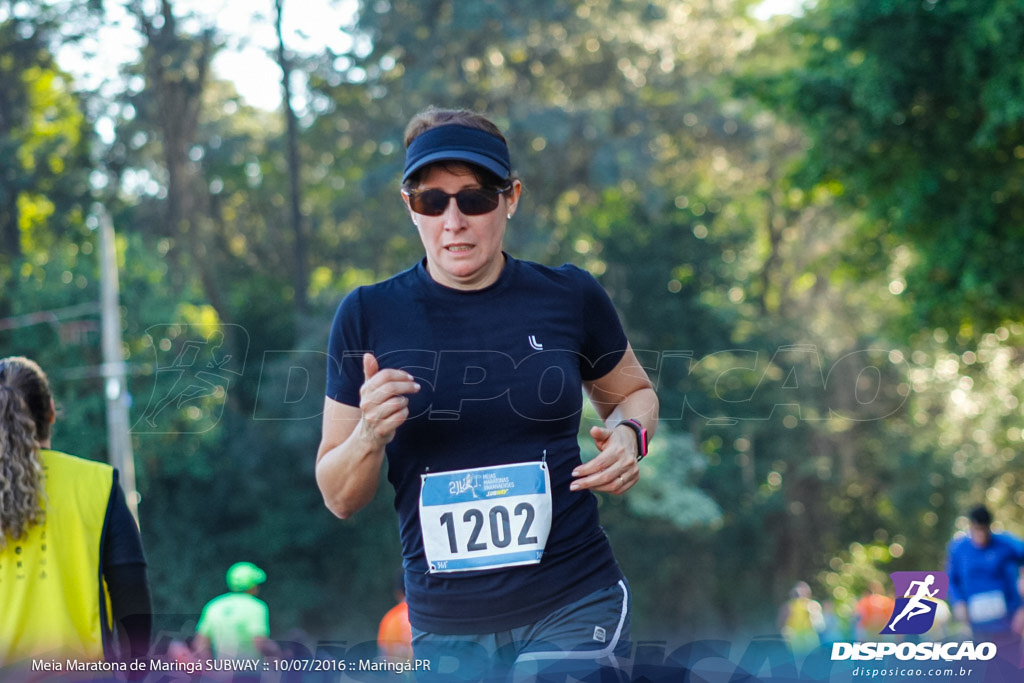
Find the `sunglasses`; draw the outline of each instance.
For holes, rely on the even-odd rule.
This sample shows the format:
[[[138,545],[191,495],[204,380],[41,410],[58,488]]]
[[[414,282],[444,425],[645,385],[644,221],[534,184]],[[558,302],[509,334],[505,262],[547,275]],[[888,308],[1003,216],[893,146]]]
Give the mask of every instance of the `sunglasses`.
[[[465,215],[470,216],[482,215],[492,212],[498,207],[500,195],[511,190],[511,186],[503,188],[476,188],[464,189],[454,194],[450,194],[438,189],[433,189],[402,191],[408,199],[411,208],[415,213],[428,216],[439,216],[443,214],[449,205],[451,199],[455,198],[459,211]]]

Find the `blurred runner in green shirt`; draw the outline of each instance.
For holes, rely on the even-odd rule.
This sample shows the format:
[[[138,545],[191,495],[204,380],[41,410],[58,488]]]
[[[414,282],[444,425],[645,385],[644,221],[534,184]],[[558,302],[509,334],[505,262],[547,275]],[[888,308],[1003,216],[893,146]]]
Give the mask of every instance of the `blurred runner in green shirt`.
[[[250,562],[239,562],[229,568],[226,579],[230,592],[214,598],[204,607],[197,626],[197,631],[193,644],[195,651],[201,656],[211,653],[219,659],[247,659],[258,658],[262,655],[273,656],[278,655],[278,646],[269,637],[269,611],[266,603],[258,598],[259,586],[267,580],[265,572]]]

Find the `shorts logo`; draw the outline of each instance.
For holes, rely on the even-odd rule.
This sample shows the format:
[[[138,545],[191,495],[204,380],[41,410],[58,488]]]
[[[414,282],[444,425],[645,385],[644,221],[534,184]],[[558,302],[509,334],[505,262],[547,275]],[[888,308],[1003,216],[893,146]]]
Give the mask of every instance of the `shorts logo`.
[[[890,575],[892,579],[896,595],[904,597],[896,597],[893,612],[888,623],[881,633],[886,634],[918,635],[926,633],[933,626],[937,609],[937,601],[946,599],[949,581],[945,572],[895,572]]]
[[[593,636],[593,640],[602,643],[606,643],[606,631],[603,627],[595,626]]]

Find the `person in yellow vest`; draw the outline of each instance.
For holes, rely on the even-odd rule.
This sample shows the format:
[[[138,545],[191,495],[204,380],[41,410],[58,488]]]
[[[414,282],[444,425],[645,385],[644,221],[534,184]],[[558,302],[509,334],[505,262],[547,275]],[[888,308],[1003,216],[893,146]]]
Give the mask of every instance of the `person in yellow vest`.
[[[221,595],[208,602],[201,613],[192,647],[202,658],[211,654],[219,659],[232,660],[258,658],[262,655],[273,657],[279,656],[280,652],[276,642],[270,639],[268,605],[257,597],[260,585],[266,581],[266,572],[250,562],[236,562],[226,572],[226,582],[230,592]]]
[[[51,430],[57,416],[47,377],[37,363],[21,356],[0,359],[0,669],[23,665],[33,658],[122,661],[144,657],[148,651],[152,625],[151,601],[140,531],[128,508],[114,467],[51,450]]]
[[[811,588],[805,581],[798,581],[790,592],[790,599],[781,607],[778,619],[779,629],[794,655],[803,656],[812,651],[820,645],[819,633],[824,629],[824,623],[821,605],[811,597]]]

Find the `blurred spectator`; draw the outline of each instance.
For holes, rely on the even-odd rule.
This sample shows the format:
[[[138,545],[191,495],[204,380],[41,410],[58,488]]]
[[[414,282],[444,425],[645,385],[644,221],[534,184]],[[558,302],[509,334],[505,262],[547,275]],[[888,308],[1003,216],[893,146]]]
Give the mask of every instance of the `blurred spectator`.
[[[229,592],[213,599],[202,609],[192,646],[200,657],[212,655],[220,659],[248,659],[279,655],[279,649],[276,643],[269,638],[269,610],[265,602],[258,598],[259,588],[267,579],[265,572],[254,564],[247,562],[237,562],[228,569],[226,579]]]
[[[0,666],[47,654],[76,657],[86,660],[138,659],[147,655],[152,627],[151,605],[146,564],[139,531],[118,481],[117,472],[111,466],[51,450],[51,432],[57,416],[47,377],[38,364],[22,356],[0,359]]]
[[[949,577],[949,596],[954,616],[962,623],[968,624],[975,638],[982,638],[997,645],[1000,655],[1017,664],[1021,661],[1021,634],[1024,629],[1024,601],[1020,595],[1021,566],[1024,562],[1024,541],[1008,533],[992,531],[992,513],[985,506],[977,506],[969,512],[970,530],[968,535],[953,540],[949,546],[947,560],[947,573]]]
[[[790,599],[779,609],[778,624],[783,636],[794,655],[800,656],[808,654],[820,645],[819,634],[825,627],[821,605],[811,597],[811,588],[806,582],[800,581],[795,584],[790,594]]]
[[[879,640],[881,631],[886,627],[895,607],[895,600],[888,594],[880,581],[872,580],[869,584],[868,589],[857,602],[854,609],[855,615],[855,638],[861,642]]]

